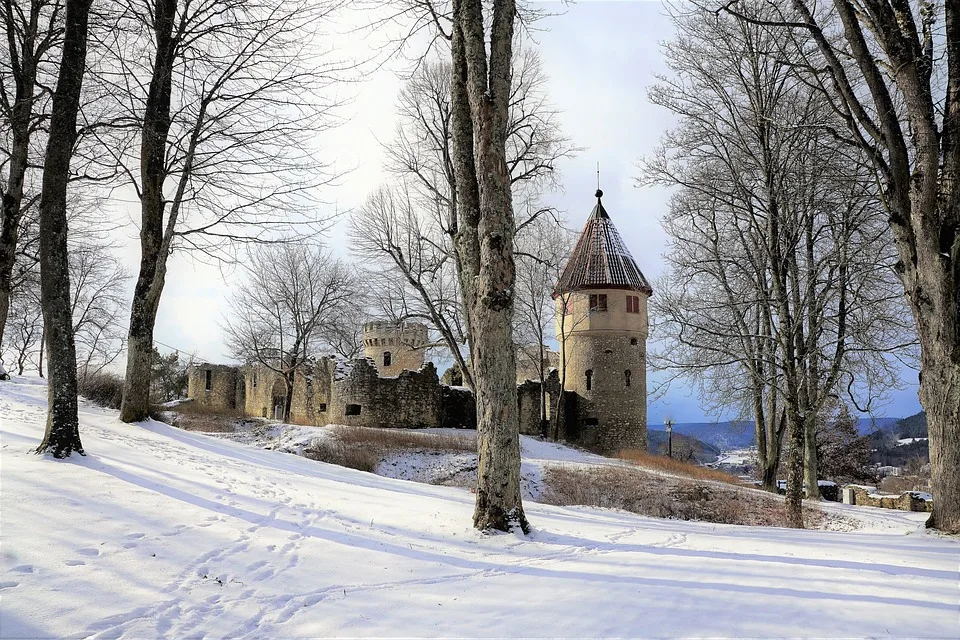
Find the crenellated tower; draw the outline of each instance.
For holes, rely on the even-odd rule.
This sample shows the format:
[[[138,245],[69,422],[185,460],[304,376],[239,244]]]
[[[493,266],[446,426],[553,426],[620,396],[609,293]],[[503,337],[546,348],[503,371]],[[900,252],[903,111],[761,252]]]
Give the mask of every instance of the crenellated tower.
[[[374,362],[380,376],[397,376],[402,370],[418,371],[424,365],[424,350],[428,342],[428,330],[425,325],[413,322],[398,322],[387,320],[376,320],[365,323],[363,327],[363,342],[365,356]]]

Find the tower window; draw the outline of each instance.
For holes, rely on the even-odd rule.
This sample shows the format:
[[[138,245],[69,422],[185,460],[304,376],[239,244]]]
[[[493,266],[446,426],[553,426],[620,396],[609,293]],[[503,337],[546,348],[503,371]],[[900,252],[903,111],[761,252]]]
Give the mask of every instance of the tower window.
[[[327,404],[325,403],[320,403],[319,406],[319,411],[322,412],[326,412],[327,410]]]
[[[254,371],[252,375],[252,386],[253,388],[257,388],[258,384],[258,379],[256,371]]]
[[[361,415],[361,405],[357,404],[346,404],[344,415],[348,416],[357,415]]]
[[[627,313],[640,313],[639,296],[627,295],[626,299]]]
[[[634,346],[638,344],[638,342],[637,338],[631,338],[630,341],[630,345]]]
[[[607,294],[590,294],[589,298],[590,308],[590,312],[607,312]]]
[[[392,358],[391,352],[387,351],[383,353],[383,366],[387,367],[391,366]]]
[[[208,369],[205,372],[205,390],[209,392],[212,388],[212,370]]]
[[[585,373],[585,378],[586,390],[592,390],[593,382],[593,371],[588,369]]]
[[[625,386],[630,388],[631,384],[631,371],[629,370],[625,370],[624,374],[625,378]]]

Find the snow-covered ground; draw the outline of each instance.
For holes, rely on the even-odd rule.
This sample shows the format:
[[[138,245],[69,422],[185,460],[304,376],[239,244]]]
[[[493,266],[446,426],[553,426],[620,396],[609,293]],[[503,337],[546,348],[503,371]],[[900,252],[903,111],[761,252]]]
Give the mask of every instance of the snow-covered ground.
[[[418,484],[318,463],[298,456],[187,432],[154,421],[131,427],[118,422],[114,412],[83,406],[81,432],[88,456],[59,461],[30,454],[42,435],[46,389],[25,379],[0,384],[0,439],[2,534],[0,586],[0,636],[110,638],[392,636],[839,636],[956,637],[960,631],[959,542],[924,532],[921,514],[832,505],[828,508],[861,515],[869,528],[851,533],[799,531],[658,520],[615,511],[526,504],[535,531],[530,535],[481,535],[469,526],[474,497],[466,490]]]

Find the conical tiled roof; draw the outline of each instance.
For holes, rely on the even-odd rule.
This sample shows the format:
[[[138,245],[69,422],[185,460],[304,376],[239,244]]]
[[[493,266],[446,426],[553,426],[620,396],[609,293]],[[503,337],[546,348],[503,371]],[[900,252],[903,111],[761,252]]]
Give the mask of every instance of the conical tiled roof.
[[[597,202],[559,279],[554,294],[560,294],[583,289],[600,289],[604,288],[633,290],[652,295],[652,289],[627,249],[601,202],[602,191],[596,190]]]

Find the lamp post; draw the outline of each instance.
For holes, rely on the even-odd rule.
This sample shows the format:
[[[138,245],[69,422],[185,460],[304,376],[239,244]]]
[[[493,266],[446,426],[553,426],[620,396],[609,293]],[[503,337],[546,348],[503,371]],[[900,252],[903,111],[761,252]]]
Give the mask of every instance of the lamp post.
[[[673,420],[668,418],[665,422],[665,428],[668,435],[668,457],[672,459],[672,433],[674,422]]]

